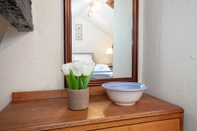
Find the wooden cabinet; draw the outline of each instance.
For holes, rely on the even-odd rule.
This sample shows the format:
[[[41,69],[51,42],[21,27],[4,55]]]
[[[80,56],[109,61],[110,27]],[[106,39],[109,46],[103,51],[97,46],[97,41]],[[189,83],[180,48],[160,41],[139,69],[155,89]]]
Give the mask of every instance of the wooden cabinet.
[[[144,123],[131,125],[127,126],[115,127],[104,129],[102,130],[105,131],[180,131],[180,120],[178,119],[171,119],[169,120],[159,121]]]
[[[102,91],[104,93],[99,94],[98,91],[90,90],[91,95],[90,98],[89,106],[87,109],[80,111],[72,111],[67,108],[67,103],[66,90],[60,90],[58,91],[49,91],[31,92],[13,93],[13,101],[3,109],[0,113],[0,130],[39,130],[68,131],[99,130],[108,131],[173,131],[183,131],[183,114],[184,110],[180,107],[175,105],[151,96],[144,93],[142,97],[135,105],[129,106],[119,106],[112,103],[106,94]]]

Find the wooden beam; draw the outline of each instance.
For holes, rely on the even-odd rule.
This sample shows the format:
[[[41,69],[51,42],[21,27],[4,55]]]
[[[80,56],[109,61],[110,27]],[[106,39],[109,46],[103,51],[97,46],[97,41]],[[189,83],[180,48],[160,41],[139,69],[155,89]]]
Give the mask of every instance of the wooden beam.
[[[114,9],[114,0],[109,0],[105,3],[108,5],[113,9]]]
[[[16,28],[19,32],[24,32],[33,31],[33,27],[32,18],[31,0],[0,0],[0,14]]]

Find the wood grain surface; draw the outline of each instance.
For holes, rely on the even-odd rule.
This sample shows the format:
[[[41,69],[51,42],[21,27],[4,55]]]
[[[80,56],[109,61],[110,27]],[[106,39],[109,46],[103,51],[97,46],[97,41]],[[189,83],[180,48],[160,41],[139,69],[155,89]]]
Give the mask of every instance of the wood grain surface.
[[[133,125],[125,126],[118,127],[105,129],[102,129],[102,131],[113,131],[111,130],[116,131],[180,131],[180,120],[178,119],[170,119],[172,120],[159,121],[146,123],[142,123]],[[167,125],[169,126],[166,126]]]
[[[13,92],[12,95],[12,101],[20,101],[33,100],[55,98],[60,98],[67,97],[67,87],[66,89],[54,90],[37,91],[23,92]],[[89,94],[92,95],[102,95],[106,94],[105,90],[103,89],[105,88],[99,87],[93,87],[89,89]]]
[[[52,130],[50,129],[59,130],[74,130],[78,131],[85,130],[91,130],[112,128],[125,126],[131,126],[131,125],[154,122],[170,120],[175,121],[179,120],[179,124],[174,126],[178,126],[182,131],[183,125],[183,109],[180,107],[175,105],[145,94],[144,93],[142,97],[135,105],[129,106],[119,106],[115,104],[109,99],[107,95],[91,95],[88,109],[83,110],[79,111],[73,111],[68,109],[67,104],[67,97],[55,97],[44,99],[36,99],[34,94],[35,100],[13,101],[8,105],[4,108],[0,114],[0,130]],[[96,91],[92,93],[98,93],[98,90],[94,90]],[[49,92],[50,95],[54,93]],[[62,96],[61,92],[59,96]],[[44,96],[49,96],[45,94]],[[36,92],[33,93],[36,94]]]

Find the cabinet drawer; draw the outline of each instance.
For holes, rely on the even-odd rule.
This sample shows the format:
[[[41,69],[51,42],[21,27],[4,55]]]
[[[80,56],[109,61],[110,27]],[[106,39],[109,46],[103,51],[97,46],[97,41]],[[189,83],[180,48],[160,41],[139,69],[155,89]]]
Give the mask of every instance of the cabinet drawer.
[[[116,127],[112,128],[102,129],[102,131],[180,131],[180,119],[169,119],[171,120],[166,120],[154,122],[145,123],[132,125],[126,126]]]

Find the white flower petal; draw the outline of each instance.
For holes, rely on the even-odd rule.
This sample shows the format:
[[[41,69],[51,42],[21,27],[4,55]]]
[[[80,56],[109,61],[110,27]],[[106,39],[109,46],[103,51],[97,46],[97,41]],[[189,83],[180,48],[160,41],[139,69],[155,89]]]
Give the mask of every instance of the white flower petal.
[[[70,63],[66,63],[68,64],[63,64],[62,66],[62,70],[64,74],[65,75],[69,75],[70,73]]]
[[[94,63],[88,62],[83,62],[83,75],[85,76],[89,76],[94,70]]]
[[[91,62],[82,61],[76,60],[75,60],[71,63],[63,64],[62,66],[62,70],[65,75],[69,75],[70,73],[70,71],[72,71],[74,75],[75,76],[79,77],[83,74],[85,76],[89,76],[94,70],[95,64]]]
[[[82,75],[83,71],[83,66],[81,61],[73,61],[72,64],[71,69],[75,77],[76,76],[78,77]]]

